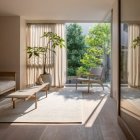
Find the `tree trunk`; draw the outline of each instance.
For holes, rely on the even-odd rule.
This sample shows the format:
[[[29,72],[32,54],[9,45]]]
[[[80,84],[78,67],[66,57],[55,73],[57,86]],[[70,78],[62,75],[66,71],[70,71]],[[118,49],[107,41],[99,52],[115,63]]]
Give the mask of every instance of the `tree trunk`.
[[[44,60],[43,64],[44,62],[43,67],[43,74],[47,74],[46,69],[46,60],[47,56],[46,55],[46,51],[45,53],[44,57],[45,56]]]

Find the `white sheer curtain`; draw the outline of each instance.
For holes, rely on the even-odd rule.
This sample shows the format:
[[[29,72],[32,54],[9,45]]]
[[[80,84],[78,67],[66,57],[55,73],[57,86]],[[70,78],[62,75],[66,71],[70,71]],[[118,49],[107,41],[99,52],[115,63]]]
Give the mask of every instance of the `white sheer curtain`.
[[[46,71],[52,75],[52,86],[63,87],[66,81],[66,48],[62,48],[56,47],[56,54],[52,53],[53,52],[48,52],[47,58],[47,62]],[[65,29],[64,24],[28,24],[27,27],[27,46],[33,47],[46,46],[47,42],[48,41],[44,38],[41,38],[44,32],[49,32],[49,31],[57,33],[57,34],[65,39],[65,33],[64,35]],[[39,75],[43,73],[43,56],[39,56],[41,57],[33,57],[30,59],[29,60],[27,56],[27,83],[28,85],[33,84],[35,83]]]
[[[131,23],[128,27],[128,85],[132,87],[140,87],[140,46],[139,46],[135,48],[136,49],[132,48],[132,43],[134,39],[140,35],[140,25],[132,24]]]

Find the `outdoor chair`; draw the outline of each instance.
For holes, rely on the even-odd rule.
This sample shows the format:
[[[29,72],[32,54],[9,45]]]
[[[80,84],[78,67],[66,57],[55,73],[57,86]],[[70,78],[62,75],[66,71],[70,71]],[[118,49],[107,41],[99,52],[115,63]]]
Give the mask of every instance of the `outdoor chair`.
[[[77,89],[78,83],[87,83],[88,85],[88,94],[90,90],[90,86],[92,86],[92,84],[97,83],[95,84],[100,84],[102,87],[104,91],[103,80],[103,67],[98,67],[100,68],[92,68],[90,69],[89,74],[84,75],[80,75],[80,77],[77,77],[76,80],[76,91]]]

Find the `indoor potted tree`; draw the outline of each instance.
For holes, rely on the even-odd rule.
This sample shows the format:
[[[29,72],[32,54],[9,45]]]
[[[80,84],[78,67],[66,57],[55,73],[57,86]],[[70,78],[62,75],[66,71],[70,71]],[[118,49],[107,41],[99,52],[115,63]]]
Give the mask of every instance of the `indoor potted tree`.
[[[47,41],[47,45],[44,47],[27,47],[27,53],[29,54],[29,58],[33,57],[31,56],[35,56],[39,57],[42,53],[44,55],[43,60],[43,73],[40,75],[44,83],[45,82],[49,82],[51,85],[52,79],[50,74],[46,72],[46,66],[47,52],[50,51],[54,53],[55,53],[55,49],[56,47],[60,47],[60,48],[64,47],[64,39],[60,37],[60,36],[55,33],[51,32],[44,32],[43,36],[41,37],[45,37]]]

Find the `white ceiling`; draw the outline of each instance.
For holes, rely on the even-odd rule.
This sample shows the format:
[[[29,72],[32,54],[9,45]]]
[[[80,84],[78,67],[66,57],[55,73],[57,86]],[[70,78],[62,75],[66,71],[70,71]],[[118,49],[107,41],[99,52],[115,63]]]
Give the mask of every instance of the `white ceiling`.
[[[25,17],[28,20],[72,20],[91,21],[99,21],[103,20],[109,11],[110,11],[115,0],[0,0],[0,14],[1,16],[5,15],[9,16],[10,15],[16,15]]]

